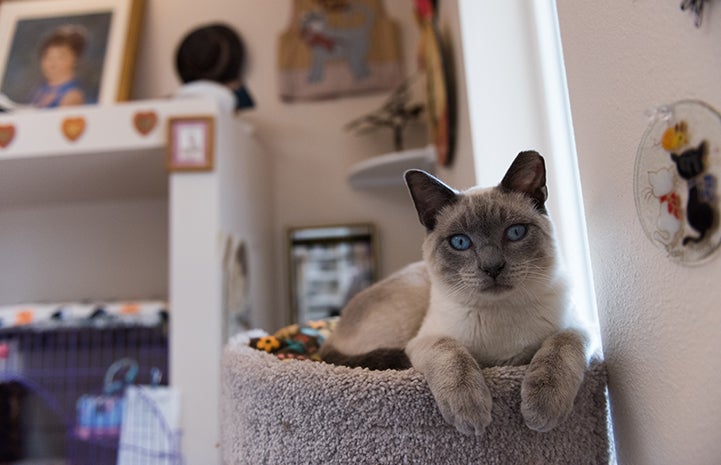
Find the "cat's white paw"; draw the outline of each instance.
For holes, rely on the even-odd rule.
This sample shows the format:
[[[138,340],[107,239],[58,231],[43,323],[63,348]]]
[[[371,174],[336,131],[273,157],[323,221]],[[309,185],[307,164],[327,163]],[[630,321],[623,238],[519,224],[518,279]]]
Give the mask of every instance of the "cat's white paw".
[[[532,429],[541,432],[550,431],[563,421],[569,415],[573,408],[576,393],[576,389],[569,389],[568,382],[562,379],[562,374],[554,371],[551,367],[532,363],[529,367],[522,383],[521,392],[521,412],[527,426]]]
[[[460,432],[467,435],[481,436],[491,421],[492,398],[480,371],[476,370],[464,375],[464,379],[460,380],[456,383],[449,383],[443,388],[433,391],[436,401],[443,418]]]

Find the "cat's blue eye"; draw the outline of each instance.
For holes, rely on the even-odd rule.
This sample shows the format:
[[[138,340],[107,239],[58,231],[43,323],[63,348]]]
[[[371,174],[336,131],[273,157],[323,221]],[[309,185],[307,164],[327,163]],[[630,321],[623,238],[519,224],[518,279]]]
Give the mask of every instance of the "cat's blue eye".
[[[527,227],[522,224],[515,224],[506,229],[505,235],[508,240],[513,241],[518,241],[522,239],[526,235],[527,231]]]
[[[472,243],[470,238],[464,234],[457,234],[450,237],[449,242],[452,247],[456,250],[462,251],[466,250],[470,248]]]

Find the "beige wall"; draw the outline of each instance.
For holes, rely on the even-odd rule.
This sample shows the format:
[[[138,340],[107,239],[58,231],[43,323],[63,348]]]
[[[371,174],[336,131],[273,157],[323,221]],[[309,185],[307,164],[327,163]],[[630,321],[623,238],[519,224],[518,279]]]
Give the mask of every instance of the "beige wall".
[[[649,121],[643,112],[663,104],[690,98],[701,99],[721,109],[721,10],[712,2],[702,28],[694,29],[692,16],[679,10],[679,3],[642,0],[627,2],[601,2],[589,0],[560,0],[558,7],[586,212],[604,347],[610,373],[610,391],[620,464],[625,465],[717,464],[721,459],[721,311],[719,307],[721,268],[718,257],[699,267],[686,267],[674,264],[646,238],[636,215],[633,192],[633,174],[636,151]]]
[[[423,232],[406,192],[402,187],[360,191],[352,190],[347,181],[347,173],[353,164],[392,149],[391,134],[360,137],[343,131],[345,123],[378,107],[386,97],[384,93],[308,103],[285,104],[277,97],[276,74],[276,39],[290,19],[292,2],[288,0],[210,0],[202,2],[183,0],[153,0],[148,2],[135,83],[134,98],[152,98],[171,94],[179,84],[174,71],[175,47],[185,33],[193,27],[212,21],[222,21],[236,28],[244,38],[249,56],[247,84],[256,101],[257,109],[243,113],[242,118],[252,123],[273,164],[273,177],[267,181],[272,184],[275,228],[278,307],[276,325],[285,323],[282,318],[286,313],[285,228],[296,226],[370,221],[379,229],[381,253],[381,270],[385,275],[420,257],[420,248]],[[438,170],[439,176],[458,187],[470,187],[474,181],[460,49],[457,1],[443,1],[441,27],[454,43],[454,60],[459,70],[459,138],[456,162],[449,170]],[[418,32],[410,1],[385,1],[387,12],[401,24],[407,74],[414,71]],[[425,145],[423,134],[417,130],[410,135],[420,145]]]

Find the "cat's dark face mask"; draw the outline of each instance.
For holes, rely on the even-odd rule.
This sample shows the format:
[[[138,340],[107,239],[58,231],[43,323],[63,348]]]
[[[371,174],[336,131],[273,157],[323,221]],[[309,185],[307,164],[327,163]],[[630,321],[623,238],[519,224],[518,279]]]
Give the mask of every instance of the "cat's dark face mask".
[[[247,109],[251,109],[255,107],[253,98],[252,97],[243,84],[237,88],[232,90],[236,100],[235,107],[236,112]]]

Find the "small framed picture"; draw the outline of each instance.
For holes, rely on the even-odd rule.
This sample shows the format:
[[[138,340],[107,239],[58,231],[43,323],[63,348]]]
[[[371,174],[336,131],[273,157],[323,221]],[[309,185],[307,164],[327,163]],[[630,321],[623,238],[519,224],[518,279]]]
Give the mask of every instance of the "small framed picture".
[[[214,167],[214,120],[212,116],[186,116],[182,117],[170,117],[168,125],[168,138],[167,167],[169,171],[211,171]]]

